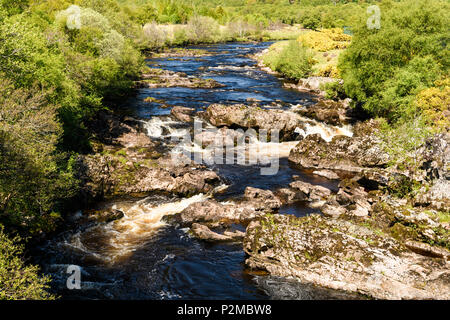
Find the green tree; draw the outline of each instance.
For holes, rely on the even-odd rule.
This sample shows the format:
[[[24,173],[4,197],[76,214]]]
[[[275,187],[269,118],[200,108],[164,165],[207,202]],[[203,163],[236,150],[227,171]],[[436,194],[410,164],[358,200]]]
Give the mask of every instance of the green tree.
[[[431,86],[433,82],[441,77],[448,75],[449,65],[449,53],[446,44],[450,36],[448,26],[450,10],[448,1],[433,0],[427,1],[423,0],[415,1],[406,0],[398,3],[388,4],[381,7],[382,17],[380,30],[370,29],[365,25],[365,21],[361,21],[359,26],[355,29],[352,43],[340,59],[339,67],[345,83],[345,90],[348,96],[355,100],[373,115],[386,117],[392,120],[397,119],[403,115],[413,113],[411,102],[416,94],[423,88]]]
[[[11,239],[4,233],[3,226],[0,225],[0,300],[54,300],[55,296],[51,295],[47,291],[49,287],[50,278],[38,274],[39,268],[35,266],[26,265],[22,257],[24,249],[20,243],[21,239],[17,237]]]

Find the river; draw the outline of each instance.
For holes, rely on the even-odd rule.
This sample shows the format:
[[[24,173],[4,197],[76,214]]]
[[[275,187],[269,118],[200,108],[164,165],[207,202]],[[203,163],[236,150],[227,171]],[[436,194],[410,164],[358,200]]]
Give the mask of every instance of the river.
[[[126,212],[123,219],[111,223],[81,225],[54,237],[38,248],[36,261],[53,279],[52,290],[65,299],[308,299],[343,298],[339,293],[300,284],[293,280],[283,280],[247,270],[244,265],[245,257],[241,244],[212,244],[203,242],[190,237],[186,229],[180,229],[166,222],[163,217],[178,213],[193,202],[205,200],[206,195],[199,195],[186,199],[180,199],[154,195],[143,199],[125,198],[98,204],[97,209],[112,207]],[[183,125],[169,118],[171,108],[164,108],[161,103],[144,103],[144,98],[151,96],[170,105],[181,105],[201,110],[213,103],[248,103],[248,99],[256,99],[265,104],[278,103],[277,108],[291,108],[297,105],[309,105],[314,103],[314,97],[307,93],[284,89],[282,80],[257,68],[255,62],[247,56],[269,47],[270,43],[229,43],[191,47],[204,49],[212,53],[208,56],[147,59],[148,66],[186,73],[190,76],[215,79],[226,87],[215,89],[161,88],[156,89],[140,88],[137,95],[124,103],[123,109],[146,122],[149,136],[162,140],[183,129]],[[305,181],[337,190],[338,181],[331,181],[290,165],[286,158],[281,158],[279,172],[274,176],[261,176],[259,166],[221,165],[210,166],[228,181],[229,188],[216,198],[221,201],[241,195],[247,186],[273,190],[290,184],[293,175],[298,175]],[[70,290],[66,289],[67,269],[69,265],[81,266],[82,290]],[[280,213],[302,216],[318,211],[301,203],[281,208]],[[310,131],[329,135],[332,130],[320,123]],[[234,226],[238,229],[245,230],[245,226]]]

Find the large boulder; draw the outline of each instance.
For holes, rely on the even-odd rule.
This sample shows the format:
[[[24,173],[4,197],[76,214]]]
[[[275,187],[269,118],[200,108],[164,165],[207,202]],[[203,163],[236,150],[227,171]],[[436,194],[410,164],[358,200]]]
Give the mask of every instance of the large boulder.
[[[365,168],[382,168],[388,165],[389,159],[389,154],[383,149],[381,138],[377,135],[378,131],[378,123],[373,120],[356,125],[354,128],[354,137],[342,136],[336,136],[328,143],[317,134],[308,136],[300,142],[291,152],[289,158],[290,161],[299,165],[304,168],[319,169],[341,170],[352,172],[361,172]]]
[[[294,140],[297,136],[295,129],[304,127],[305,120],[299,115],[293,112],[280,110],[264,109],[256,106],[236,105],[228,105],[214,104],[209,106],[203,116],[208,122],[217,127],[238,127],[246,129],[250,128],[270,130],[274,129],[280,131],[280,139],[285,141]]]
[[[176,119],[182,122],[192,122],[193,120],[193,115],[195,111],[195,109],[186,107],[178,106],[174,106],[171,110],[171,115]]]
[[[314,215],[302,218],[280,215],[262,216],[249,224],[244,242],[244,250],[249,256],[245,263],[251,268],[268,271],[272,276],[292,277],[304,283],[332,289],[361,294],[378,299],[450,299],[450,272],[448,266],[446,251],[434,252],[435,259],[416,253],[417,248],[412,251],[396,240],[361,224],[342,219],[332,219]],[[432,250],[427,247],[423,251]]]
[[[248,187],[242,199],[238,200],[221,203],[214,200],[208,200],[192,204],[174,218],[175,220],[183,226],[190,226],[194,223],[205,223],[214,226],[221,224],[230,224],[236,222],[245,223],[250,221],[263,214],[273,212],[281,207],[282,203],[280,199],[274,195],[271,191]]]

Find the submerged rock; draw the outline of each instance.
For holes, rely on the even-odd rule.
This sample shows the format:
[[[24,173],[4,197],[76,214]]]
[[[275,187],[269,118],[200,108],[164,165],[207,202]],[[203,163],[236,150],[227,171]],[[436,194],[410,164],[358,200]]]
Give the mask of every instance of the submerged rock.
[[[379,233],[363,225],[346,220],[325,218],[317,215],[301,218],[291,216],[271,215],[249,223],[244,241],[244,250],[249,256],[245,263],[251,268],[265,270],[274,276],[293,277],[304,283],[347,292],[363,294],[378,299],[450,299],[450,272],[446,260],[441,258],[431,258],[409,251],[397,240]]]

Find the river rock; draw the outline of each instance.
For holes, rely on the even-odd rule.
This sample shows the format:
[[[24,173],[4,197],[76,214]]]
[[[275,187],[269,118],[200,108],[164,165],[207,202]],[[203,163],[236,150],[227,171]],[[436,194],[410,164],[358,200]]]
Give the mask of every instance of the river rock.
[[[100,199],[105,196],[115,196],[129,194],[147,194],[153,192],[168,192],[176,195],[187,196],[202,193],[210,193],[221,181],[218,175],[204,166],[193,164],[182,166],[172,161],[171,157],[164,157],[156,160],[148,159],[142,162],[138,159],[135,161],[122,161],[122,156],[95,154],[97,155],[80,156],[78,159],[79,176],[82,182],[84,193],[88,199]]]
[[[101,222],[108,223],[117,220],[122,219],[124,216],[124,212],[121,211],[116,209],[111,209],[109,210],[108,210],[97,212],[89,216],[89,220],[93,220],[97,222]]]
[[[193,120],[193,115],[195,111],[195,109],[186,107],[176,106],[174,107],[173,107],[171,111],[171,115],[176,119],[182,122],[192,122]]]
[[[318,171],[314,171],[313,174],[323,177],[324,177],[331,180],[335,180],[339,179],[339,176],[334,172],[330,170],[320,170]]]
[[[250,187],[246,187],[244,194],[244,200],[248,201],[253,203],[255,210],[263,210],[267,208],[272,209],[276,209],[280,208],[282,204],[280,199],[274,195],[272,191],[268,190],[264,190],[256,188]]]
[[[281,201],[285,204],[291,204],[300,201],[306,201],[307,197],[303,192],[299,192],[293,189],[289,188],[280,188],[276,192]]]
[[[213,104],[208,107],[204,115],[204,118],[213,125],[217,127],[221,127],[225,126],[230,127],[238,127],[246,129],[250,128],[270,130],[272,129],[279,130],[280,134],[280,140],[284,141],[295,140],[297,136],[295,132],[298,127],[302,128],[305,120],[299,115],[293,112],[280,110],[265,109],[255,106],[248,106],[239,104],[235,105],[231,105]]]
[[[136,82],[136,87],[141,88],[181,87],[192,88],[202,88],[207,89],[220,88],[225,86],[212,79],[206,79],[187,76],[185,73],[176,72],[160,69],[150,68],[146,73],[142,75],[142,80]]]
[[[339,219],[332,219],[316,215],[300,218],[292,216],[274,215],[264,217],[249,224],[244,242],[244,249],[249,257],[245,263],[252,269],[265,270],[274,276],[293,277],[301,282],[331,289],[361,294],[378,299],[450,299],[450,273],[446,260],[437,258],[432,259],[408,250],[393,238],[385,237],[362,225]]]
[[[277,197],[269,190],[264,190],[248,187],[242,199],[220,203],[215,200],[208,200],[192,204],[176,216],[175,221],[184,226],[189,226],[194,223],[207,223],[214,226],[220,224],[229,224],[235,222],[248,222],[263,214],[273,211],[280,208],[282,204],[281,200]]]
[[[195,223],[206,223],[226,221],[234,221],[239,220],[240,216],[236,211],[234,205],[229,205],[220,203],[215,200],[206,200],[206,201],[194,203],[189,206],[179,214],[176,217],[176,221],[183,226],[189,226]]]
[[[380,167],[384,167],[388,164],[389,156],[383,149],[381,138],[377,137],[378,128],[378,124],[374,119],[354,126],[354,137],[342,136],[335,136],[329,144],[324,140],[318,134],[310,135],[298,143],[298,144],[291,152],[288,160],[305,168],[339,170],[351,172],[361,172],[363,168]]]
[[[351,123],[354,119],[353,109],[349,105],[348,101],[341,101],[325,100],[321,99],[315,104],[311,106],[305,106],[301,108],[297,108],[296,112],[306,117],[312,118],[318,121],[324,122],[330,125],[341,126]]]
[[[194,236],[202,240],[209,241],[229,241],[233,240],[233,238],[229,236],[220,234],[212,231],[211,229],[206,226],[202,224],[195,223],[193,224],[192,225],[191,230]]]
[[[216,232],[211,230],[208,226],[198,223],[194,223],[191,227],[192,234],[197,238],[201,239],[201,240],[214,242],[219,241],[241,241],[245,237],[245,233],[237,230],[233,231],[226,231],[222,234]]]
[[[308,200],[313,201],[323,200],[324,199],[331,195],[331,190],[322,186],[317,185],[313,185],[309,183],[301,181],[295,181],[289,184],[289,186],[296,191],[299,192],[303,193]]]
[[[313,76],[315,77],[311,77],[300,79],[297,85],[293,86],[289,86],[296,89],[300,91],[311,91],[319,94],[323,93],[322,89],[325,84],[332,83],[338,81],[343,81],[341,80],[337,80],[336,78],[326,77],[321,77]]]

